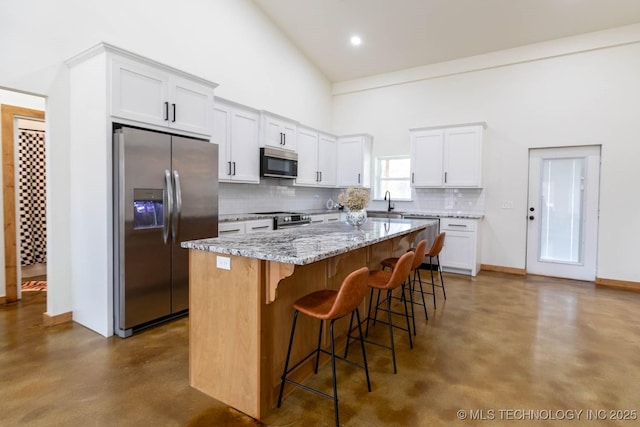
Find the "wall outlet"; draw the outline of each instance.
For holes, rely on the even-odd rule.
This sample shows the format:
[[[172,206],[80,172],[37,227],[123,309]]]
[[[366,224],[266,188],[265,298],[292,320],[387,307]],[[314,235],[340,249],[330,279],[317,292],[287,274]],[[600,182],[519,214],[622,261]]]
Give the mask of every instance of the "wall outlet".
[[[230,257],[218,256],[216,258],[216,264],[217,268],[226,270],[230,270]]]
[[[502,204],[501,208],[504,209],[512,209],[514,208],[514,204],[513,201],[503,201]]]

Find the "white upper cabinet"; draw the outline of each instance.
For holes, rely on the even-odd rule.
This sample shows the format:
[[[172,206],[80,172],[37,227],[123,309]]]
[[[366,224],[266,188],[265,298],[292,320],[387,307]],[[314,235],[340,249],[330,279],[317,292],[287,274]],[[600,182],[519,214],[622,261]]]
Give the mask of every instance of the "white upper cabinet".
[[[298,127],[297,143],[298,163],[298,176],[296,180],[297,185],[334,187],[336,183],[337,138],[305,127]]]
[[[367,187],[371,187],[371,166],[372,136],[364,134],[357,134],[359,135],[341,136],[338,140],[338,159],[337,182],[337,187],[346,187],[350,186]]]
[[[213,99],[215,85],[209,84],[200,79],[186,77],[163,67],[155,66],[144,61],[137,61],[131,58],[113,55],[111,62],[111,107],[110,112],[112,116],[148,124],[207,135],[211,135],[213,126]]]
[[[473,123],[473,124],[444,127],[410,129],[411,145],[411,167],[412,187],[448,187],[452,188],[471,187],[481,187],[482,169],[482,145],[483,131],[486,125],[482,123]]]
[[[262,146],[267,146],[294,151],[296,150],[297,123],[286,118],[264,111],[262,113]]]
[[[227,182],[259,183],[259,112],[230,102],[217,99],[214,108],[214,129],[213,142],[219,144],[219,180]]]
[[[318,168],[320,181],[318,182],[322,186],[335,187],[337,184],[337,138],[327,134],[320,133],[318,140]]]

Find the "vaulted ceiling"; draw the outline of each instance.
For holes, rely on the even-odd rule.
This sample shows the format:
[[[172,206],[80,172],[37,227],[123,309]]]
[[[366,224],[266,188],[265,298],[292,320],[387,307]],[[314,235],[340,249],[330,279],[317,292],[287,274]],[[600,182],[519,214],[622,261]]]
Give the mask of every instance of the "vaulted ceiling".
[[[333,82],[343,81],[526,45],[640,22],[640,0],[253,0],[303,53]],[[348,41],[353,34],[362,37],[362,44],[356,48]]]

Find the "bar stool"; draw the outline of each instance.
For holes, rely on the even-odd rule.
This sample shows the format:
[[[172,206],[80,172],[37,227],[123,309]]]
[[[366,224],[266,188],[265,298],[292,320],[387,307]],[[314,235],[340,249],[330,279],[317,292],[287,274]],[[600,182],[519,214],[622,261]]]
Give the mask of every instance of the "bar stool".
[[[339,427],[339,416],[337,390],[335,359],[337,358],[359,368],[364,369],[369,393],[371,388],[359,312],[358,307],[366,294],[369,272],[368,267],[363,267],[349,274],[342,283],[338,291],[330,290],[320,290],[307,295],[294,302],[294,314],[291,332],[278,400],[277,407],[281,406],[285,382],[289,383],[334,401],[335,425]],[[294,370],[315,353],[316,357],[314,373],[317,375],[320,352],[331,355],[331,359],[333,386],[333,396],[287,378],[288,374]],[[346,359],[346,351],[344,357],[337,356],[335,352],[334,329],[334,322],[350,313],[352,324],[354,312],[357,318],[363,360],[363,366]],[[290,369],[288,368],[297,319],[299,312],[320,320],[320,328],[317,348]],[[321,349],[323,322],[330,319],[330,336],[331,352]],[[351,326],[347,334],[347,347],[351,336]]]
[[[365,342],[385,348],[390,349],[392,353],[393,367],[394,374],[397,373],[395,350],[395,346],[393,332],[394,327],[408,332],[410,348],[413,348],[409,318],[406,299],[403,299],[404,305],[404,313],[393,312],[391,308],[392,292],[400,286],[404,286],[404,280],[408,275],[415,255],[413,251],[408,251],[399,258],[393,271],[377,270],[369,273],[368,285],[371,289],[369,303],[365,336],[368,336],[369,322],[371,318],[371,312],[374,290],[378,289],[378,300],[381,291],[386,291],[386,307],[388,322],[378,320],[379,322],[387,324],[389,329],[390,346],[366,340]],[[392,314],[405,314],[407,326],[406,329],[397,325],[393,325],[392,318]],[[345,353],[346,358],[349,344],[347,341],[347,345]],[[350,324],[349,330],[352,330]]]
[[[411,269],[407,278],[408,287],[411,306],[411,315],[413,323],[414,335],[416,335],[416,327],[413,306],[414,304],[423,306],[423,310],[425,315],[425,319],[428,320],[428,316],[420,274],[418,270],[424,260],[427,242],[425,238],[424,240],[419,241],[415,248],[410,249],[415,254]],[[399,258],[395,257],[387,258],[381,261],[382,268],[389,268],[393,270],[397,263]],[[416,281],[419,285],[420,289],[419,291],[422,299],[422,303],[414,300],[413,295],[416,291],[415,286]],[[413,279],[411,279],[410,272],[413,272]],[[402,297],[405,298],[404,291]]]
[[[444,298],[446,301],[446,293],[443,278],[441,266],[440,267],[439,255],[444,245],[446,233],[441,231],[436,237],[433,244],[429,250],[425,253],[425,257],[429,257],[429,269],[431,273],[431,277],[432,291],[430,292],[425,291],[422,293],[431,294],[433,297],[434,309],[436,309],[436,302],[435,287],[439,287],[442,288]],[[439,273],[440,279],[440,284],[436,284],[434,279],[433,268],[433,259],[435,258],[437,262],[437,268]]]

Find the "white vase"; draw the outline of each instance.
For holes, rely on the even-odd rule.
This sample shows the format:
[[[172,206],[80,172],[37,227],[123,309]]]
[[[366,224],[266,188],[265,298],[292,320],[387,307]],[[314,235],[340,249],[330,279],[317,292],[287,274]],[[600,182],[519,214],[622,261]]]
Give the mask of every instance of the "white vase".
[[[359,227],[364,224],[367,218],[367,213],[365,209],[359,210],[351,210],[347,211],[346,216],[346,222],[351,225],[355,227]]]

